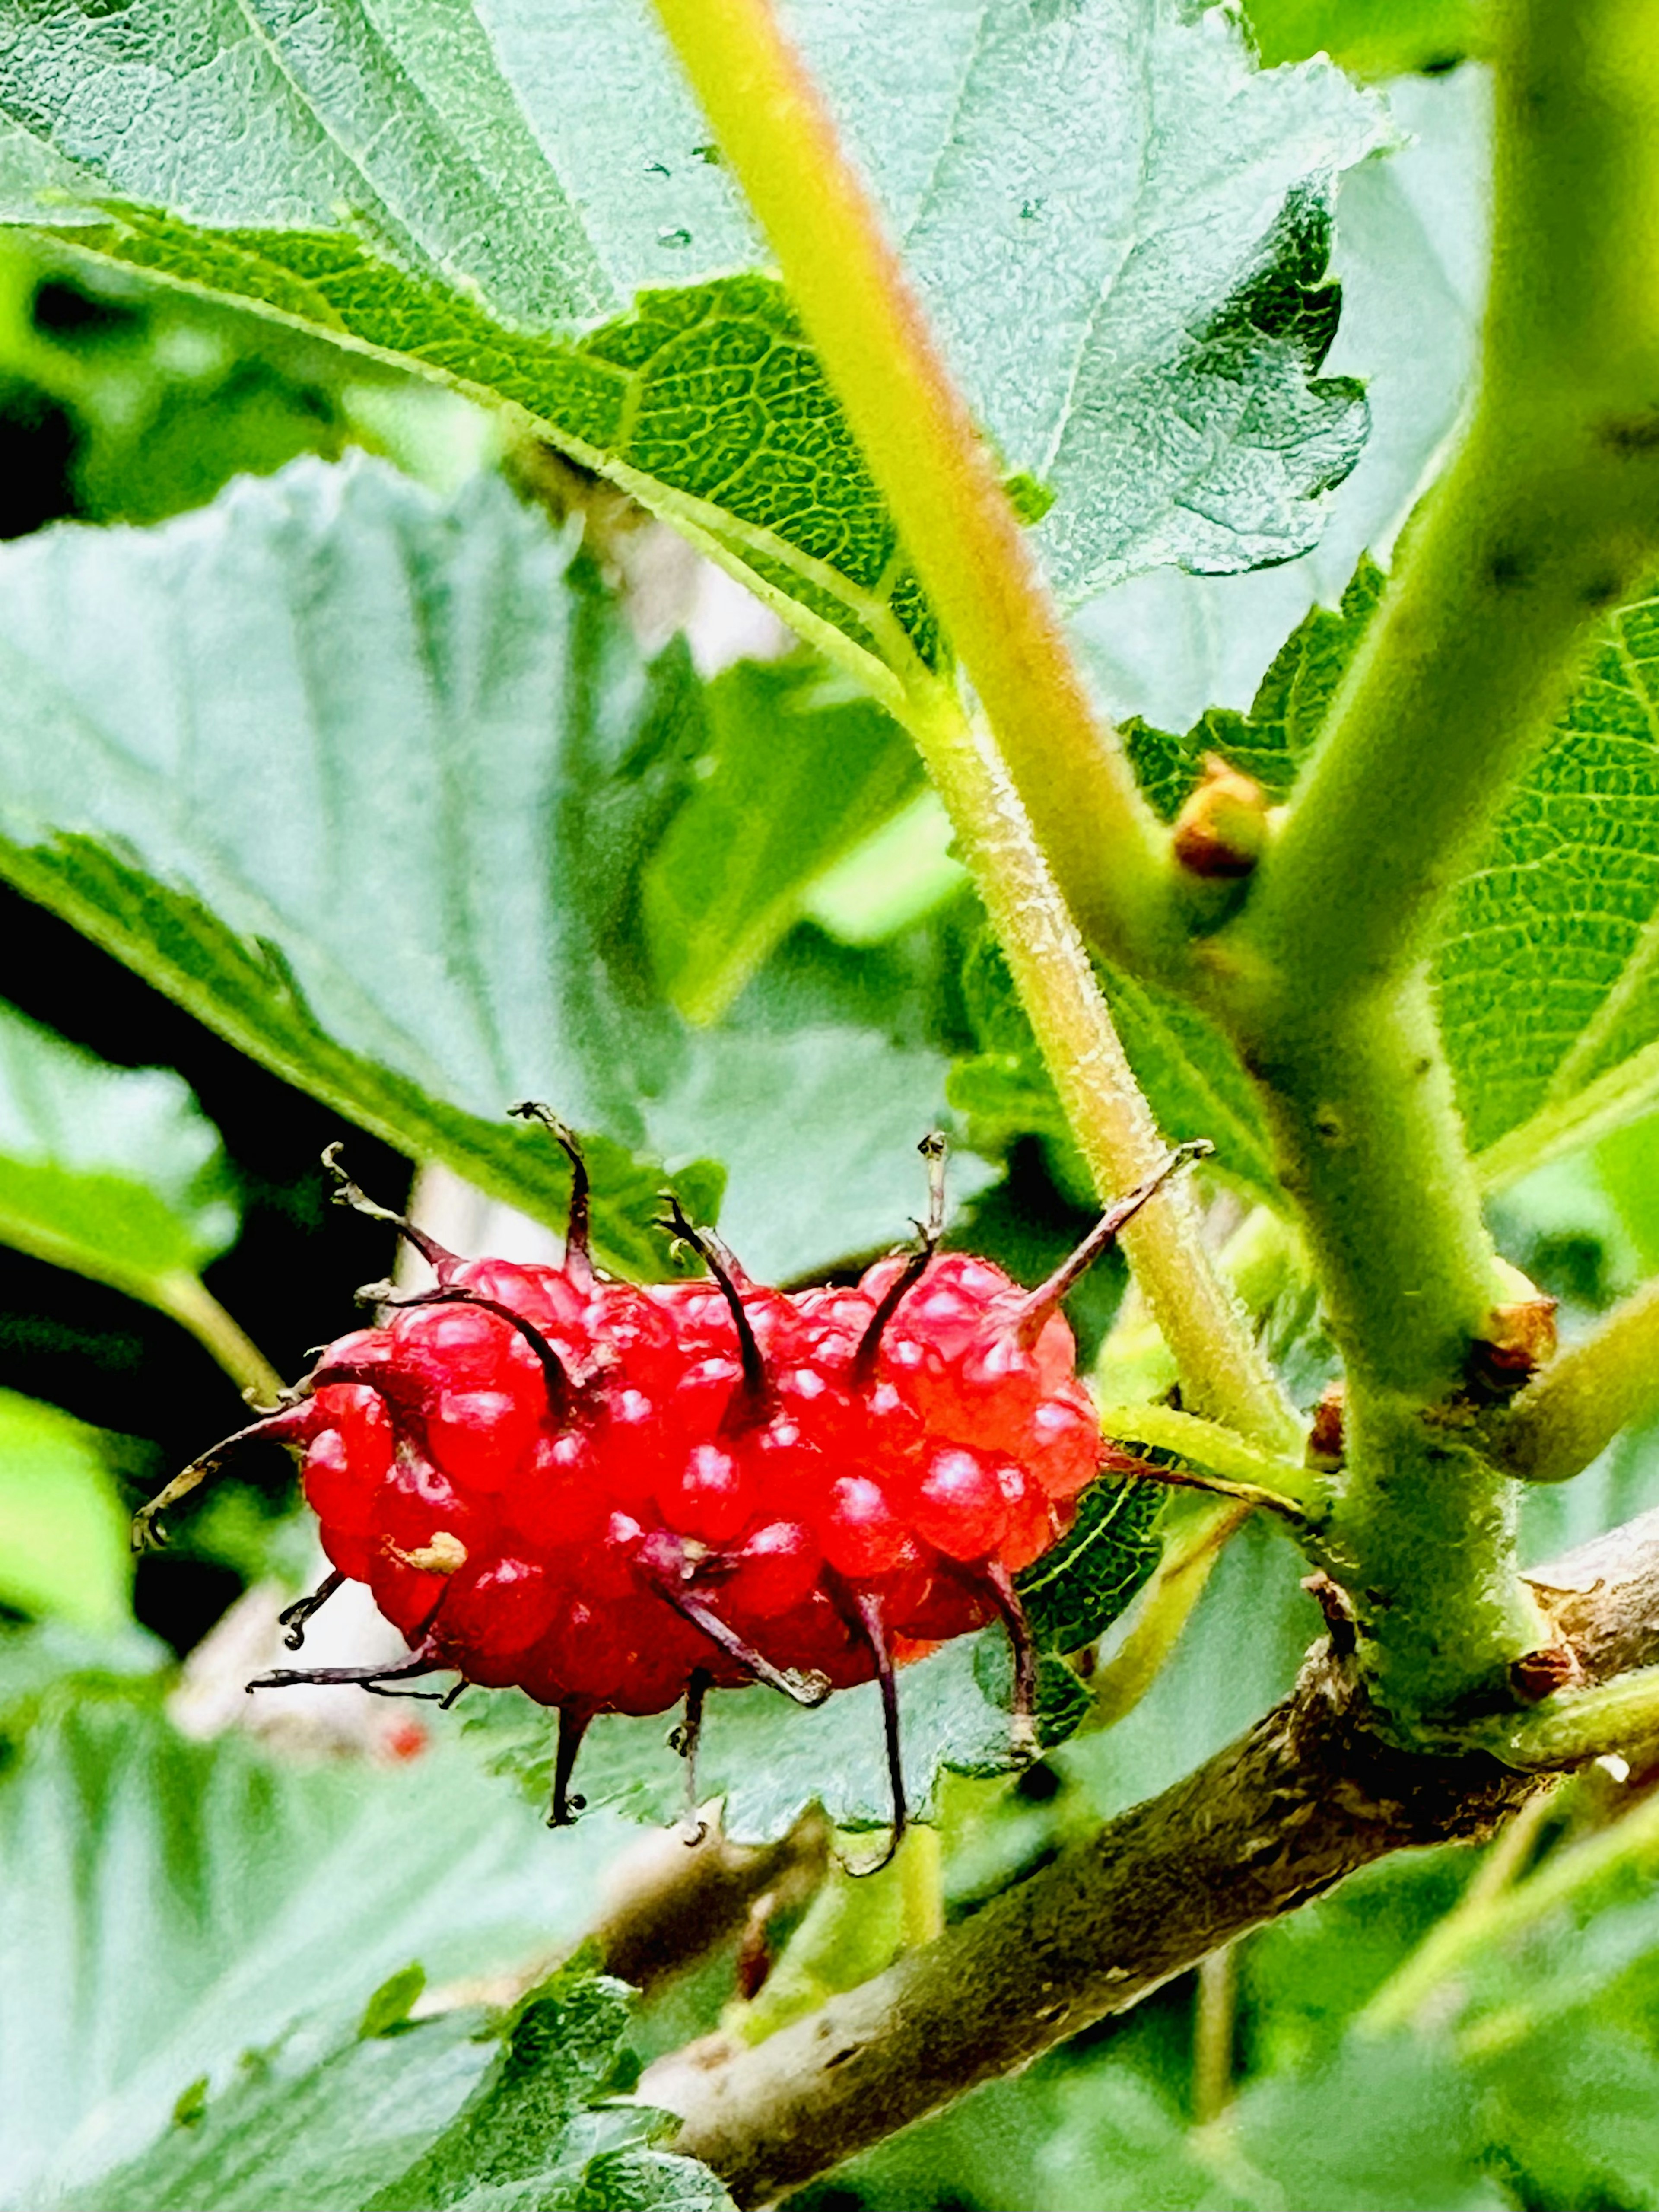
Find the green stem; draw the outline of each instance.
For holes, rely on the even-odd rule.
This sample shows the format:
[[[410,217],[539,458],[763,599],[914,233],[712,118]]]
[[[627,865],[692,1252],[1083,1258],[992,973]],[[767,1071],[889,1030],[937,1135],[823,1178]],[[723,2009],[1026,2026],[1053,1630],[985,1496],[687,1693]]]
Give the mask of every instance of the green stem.
[[[658,0],[659,12],[775,252],[804,323],[982,704],[991,734],[969,721],[952,683],[915,677],[908,686],[905,714],[966,854],[1079,1145],[1103,1199],[1127,1191],[1160,1165],[1164,1148],[1121,1047],[1081,939],[1050,869],[1050,852],[1084,889],[1092,924],[1121,946],[1158,905],[1162,847],[1121,753],[1095,720],[1055,611],[1039,580],[988,453],[945,368],[868,198],[845,158],[827,112],[764,0]],[[1294,1419],[1202,1245],[1193,1197],[1172,1188],[1148,1205],[1125,1231],[1125,1246],[1196,1406],[1273,1447],[1294,1449]]]
[[[1493,1457],[1511,1474],[1535,1482],[1564,1481],[1582,1471],[1624,1428],[1659,1411],[1659,1279],[1650,1282],[1605,1316],[1589,1336],[1559,1355],[1493,1428],[1489,1444]]]
[[[1498,134],[1493,258],[1480,396],[1458,458],[1407,541],[1385,601],[1338,696],[1277,845],[1260,868],[1234,942],[1261,960],[1285,990],[1341,997],[1401,975],[1424,955],[1445,896],[1477,860],[1497,811],[1546,738],[1591,624],[1640,582],[1659,544],[1659,0],[1508,0],[1497,27]]]
[[[1086,928],[1121,957],[1146,944],[1153,917],[1164,911],[1163,836],[1140,799],[1122,750],[1094,711],[994,462],[945,366],[868,195],[845,156],[825,106],[781,29],[769,0],[657,0],[658,13],[775,255],[793,300],[942,624],[971,680],[1042,840]]]
[[[1261,1452],[1224,1427],[1165,1405],[1107,1405],[1099,1411],[1103,1434],[1131,1449],[1138,1443],[1176,1454],[1198,1469],[1216,1475],[1241,1491],[1256,1493],[1251,1502],[1294,1509],[1299,1516],[1313,1514],[1323,1504],[1326,1486],[1317,1474],[1303,1464]]]
[[[1659,1666],[1652,1664],[1585,1690],[1565,1692],[1544,1700],[1523,1716],[1504,1715],[1468,1732],[1468,1741],[1487,1749],[1509,1765],[1543,1770],[1586,1762],[1596,1757],[1637,1749],[1645,1758],[1659,1743]]]
[[[1282,998],[1243,1035],[1245,1051],[1262,1087],[1285,1188],[1297,1201],[1331,1328],[1346,1361],[1350,1388],[1374,1386],[1435,1405],[1462,1385],[1470,1343],[1485,1327],[1492,1301],[1492,1256],[1425,981],[1417,975],[1379,995]]]
[[[917,732],[923,755],[958,835],[1074,1135],[1103,1200],[1110,1200],[1150,1176],[1163,1164],[1167,1150],[1127,1060],[1091,962],[1021,802],[990,742],[942,689]],[[1149,1309],[1176,1359],[1188,1403],[1278,1454],[1300,1449],[1300,1427],[1205,1244],[1196,1201],[1182,1178],[1168,1184],[1123,1228],[1122,1242]]]
[[[283,1387],[281,1377],[233,1317],[213,1296],[198,1277],[181,1272],[158,1279],[148,1291],[154,1303],[192,1333],[240,1389],[268,1404],[275,1402]]]

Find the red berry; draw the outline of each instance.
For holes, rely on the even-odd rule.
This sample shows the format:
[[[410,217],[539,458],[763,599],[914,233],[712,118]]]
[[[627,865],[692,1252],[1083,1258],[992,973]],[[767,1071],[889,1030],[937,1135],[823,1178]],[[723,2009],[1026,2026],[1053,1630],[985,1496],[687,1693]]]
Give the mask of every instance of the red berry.
[[[949,1446],[933,1454],[915,1492],[915,1524],[921,1535],[949,1557],[963,1560],[983,1558],[994,1548],[1007,1526],[1009,1506],[994,1465],[978,1453],[960,1446]]]

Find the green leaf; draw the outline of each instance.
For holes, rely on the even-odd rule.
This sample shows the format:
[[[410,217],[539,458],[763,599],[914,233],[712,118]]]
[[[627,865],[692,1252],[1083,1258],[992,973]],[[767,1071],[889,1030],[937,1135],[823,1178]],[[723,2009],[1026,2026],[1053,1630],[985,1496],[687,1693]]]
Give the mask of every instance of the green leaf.
[[[1384,573],[1364,556],[1336,611],[1312,608],[1279,652],[1259,685],[1249,713],[1214,708],[1180,737],[1151,728],[1136,718],[1125,725],[1124,732],[1133,767],[1148,800],[1165,821],[1173,820],[1199,781],[1204,756],[1213,753],[1258,781],[1274,804],[1286,800],[1303,761],[1323,725],[1333,696],[1355,652],[1383,591]]]
[[[757,1274],[790,1274],[886,1243],[915,1206],[916,1136],[939,1117],[943,1068],[933,1054],[840,1023],[694,1032],[653,998],[638,921],[641,872],[687,793],[707,743],[702,689],[681,646],[645,664],[619,616],[562,542],[493,478],[476,479],[449,503],[361,459],[236,484],[211,507],[147,533],[60,530],[0,550],[0,872],[112,951],[244,1049],[408,1152],[443,1158],[481,1187],[557,1224],[568,1191],[562,1157],[544,1136],[502,1118],[512,1100],[542,1097],[595,1140],[596,1225],[605,1250],[630,1272],[660,1272],[659,1169],[714,1153],[732,1170],[726,1232]]]
[[[1644,599],[1610,615],[1546,749],[1504,811],[1483,863],[1458,890],[1434,965],[1441,1022],[1468,1132],[1488,1186],[1498,1185],[1649,1110],[1659,1097],[1659,599]],[[1215,708],[1181,738],[1132,723],[1130,748],[1143,788],[1167,819],[1194,786],[1203,754],[1213,751],[1259,780],[1274,800],[1285,799],[1382,594],[1382,574],[1363,560],[1337,611],[1311,610],[1276,657],[1247,715]]]
[[[1372,428],[1361,459],[1334,501],[1318,545],[1297,560],[1243,577],[1214,578],[1161,569],[1116,587],[1091,604],[1073,626],[1103,696],[1117,717],[1139,714],[1164,729],[1184,729],[1210,705],[1246,708],[1275,648],[1313,604],[1337,605],[1364,548],[1389,546],[1431,474],[1466,398],[1484,307],[1491,168],[1490,83],[1481,72],[1465,70],[1436,77],[1398,80],[1388,88],[1389,107],[1405,143],[1385,161],[1364,161],[1340,179],[1334,271],[1342,285],[1342,317],[1328,368],[1364,376]],[[1377,0],[1363,0],[1367,17],[1379,20]]]
[[[239,1218],[219,1139],[181,1078],[168,1070],[113,1068],[0,1003],[0,1240],[163,1306],[171,1304],[170,1280],[196,1274],[234,1241]]]
[[[523,408],[567,451],[613,476],[866,668],[937,656],[932,622],[851,443],[720,165],[645,7],[417,0],[305,13],[280,0],[205,0],[185,27],[163,0],[139,0],[114,27],[97,15],[21,23],[0,64],[0,210],[54,228],[83,251],[161,271]],[[1160,561],[1224,573],[1300,553],[1318,534],[1322,495],[1354,465],[1366,423],[1357,385],[1318,376],[1338,305],[1325,276],[1331,178],[1385,141],[1380,112],[1324,62],[1261,75],[1234,27],[1172,1],[1107,0],[985,15],[934,0],[897,20],[805,0],[793,23],[877,191],[969,400],[1012,471],[1054,495],[1036,531],[1060,586],[1076,596]]]
[[[392,1976],[370,1996],[356,2030],[359,2039],[386,2036],[407,2024],[412,2008],[426,1987],[425,1969],[416,1961]]]
[[[1257,1519],[1249,1522],[1223,1552],[1173,1654],[1140,1701],[1108,1731],[1077,1735],[1062,1753],[1063,1765],[1085,1785],[1103,1818],[1160,1792],[1242,1732],[1290,1689],[1306,1650],[1322,1631],[1318,1609],[1300,1584],[1305,1564],[1281,1531]],[[1109,1637],[1102,1658],[1109,1664],[1113,1646]]]
[[[731,2200],[707,2167],[649,2147],[671,2119],[647,2108],[602,2101],[628,2021],[625,1988],[575,1961],[528,1996],[506,2022],[465,2008],[369,2035],[352,2035],[338,2008],[303,2021],[271,2047],[244,2052],[235,2075],[218,2095],[198,2076],[175,2104],[171,2127],[150,2149],[68,2200],[93,2212],[309,2212],[319,2207],[431,2212],[631,2212],[634,2207],[684,2207],[684,2212],[729,2212]]]
[[[118,1630],[131,1619],[131,1563],[129,1521],[98,1433],[56,1408],[0,1390],[0,1601],[28,1613],[56,1616],[70,1626],[96,1633]]]
[[[1061,1653],[1092,1643],[1122,1613],[1157,1565],[1162,1547],[1152,1532],[1166,1496],[1155,1482],[1101,1480],[1082,1494],[1073,1529],[1053,1551],[1023,1571],[1018,1586],[1034,1634],[1041,1648]]]
[[[1659,599],[1646,599],[1613,613],[1588,657],[1584,675],[1544,752],[1508,807],[1481,867],[1460,890],[1437,966],[1443,1020],[1459,1078],[1460,1102],[1486,1179],[1498,1183],[1646,1109],[1659,1097],[1659,719],[1654,703],[1659,665]]]
[[[111,1687],[72,1703],[51,1698],[0,1783],[0,1857],[7,1870],[8,1912],[0,1919],[4,2062],[0,2069],[0,2203],[32,2208],[74,2186],[103,2204],[100,2178],[149,2142],[183,2091],[205,2074],[208,2121],[244,2072],[236,2053],[282,2037],[301,2015],[340,2007],[337,2040],[350,2043],[359,2088],[396,2080],[403,2034],[357,2039],[365,1992],[417,1954],[437,1983],[515,1966],[572,1940],[589,1917],[597,1872],[617,1845],[617,1828],[601,1814],[557,1837],[492,1787],[463,1751],[429,1751],[404,1767],[274,1765],[233,1736],[199,1745],[174,1735],[142,1692]],[[402,2170],[446,2119],[410,2085],[411,2112],[385,2114],[388,2133],[417,2121],[426,2128],[381,2179]],[[463,2050],[438,2067],[460,2066],[452,2111],[477,2077]],[[250,2182],[251,2204],[340,2203],[336,2196],[260,2197]],[[352,2099],[343,2091],[333,2126],[349,2142]],[[283,2128],[282,2098],[273,2095],[266,2125]],[[360,2106],[356,2128],[372,2143],[369,2112]],[[231,2196],[196,2200],[227,2212]]]
[[[878,1686],[870,1682],[835,1694],[817,1711],[802,1711],[779,1692],[762,1688],[712,1693],[706,1710],[697,1763],[698,1798],[721,1797],[723,1832],[737,1843],[769,1841],[786,1833],[805,1808],[819,1803],[836,1827],[855,1830],[884,1827],[891,1820],[891,1804]],[[898,1671],[898,1685],[906,1799],[913,1814],[928,1818],[939,1771],[992,1777],[1019,1765],[1011,1748],[1012,1661],[1000,1628],[960,1638]],[[686,1778],[683,1763],[669,1750],[665,1720],[606,1715],[594,1721],[584,1741],[576,1785],[589,1804],[611,1806],[640,1820],[672,1825],[684,1814]],[[535,1803],[547,1802],[555,1739],[550,1718],[515,1691],[470,1698],[469,1727],[481,1730],[500,1770],[513,1774]],[[1088,1704],[1084,1686],[1059,1661],[1045,1660],[1040,1685],[1038,1731],[1045,1742],[1062,1741],[1078,1725]]]
[[[1476,0],[1250,0],[1248,19],[1264,65],[1271,67],[1324,52],[1360,77],[1374,78],[1450,66],[1480,46],[1480,11]]]
[[[672,820],[643,878],[644,915],[657,975],[674,1003],[693,1021],[716,1018],[801,915],[820,878],[870,832],[891,817],[916,793],[923,779],[914,746],[889,715],[841,678],[826,677],[820,663],[803,657],[781,664],[740,663],[710,683],[705,698],[710,751],[698,765],[699,781]]]
[[[683,2205],[687,2212],[723,2212],[731,2201],[713,2175],[693,2161],[650,2149],[651,2138],[675,2124],[647,2107],[619,2105],[592,2111],[614,2071],[629,2021],[626,1987],[574,1961],[532,1993],[516,2010],[503,2048],[464,2109],[422,2157],[372,2199],[369,2212],[540,2212],[540,2208],[578,2207],[583,2212],[623,2212],[632,2206]]]

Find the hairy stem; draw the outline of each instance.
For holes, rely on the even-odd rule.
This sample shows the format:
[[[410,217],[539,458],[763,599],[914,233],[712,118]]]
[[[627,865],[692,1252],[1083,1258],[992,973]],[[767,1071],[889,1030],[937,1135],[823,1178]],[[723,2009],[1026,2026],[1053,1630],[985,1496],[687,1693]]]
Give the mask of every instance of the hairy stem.
[[[1121,750],[1091,706],[993,460],[945,368],[867,193],[847,159],[823,103],[780,27],[769,0],[657,0],[658,12],[773,249],[793,299],[948,637],[969,676],[1042,839],[1086,928],[1122,955],[1144,944],[1163,908],[1163,838],[1139,797]]]
[[[926,723],[923,752],[960,834],[977,884],[1078,1144],[1103,1199],[1109,1201],[1154,1175],[1164,1164],[1166,1149],[1124,1053],[1087,953],[1022,804],[993,747],[952,701],[941,694]],[[1196,1203],[1179,1179],[1161,1191],[1123,1228],[1122,1241],[1145,1298],[1177,1364],[1188,1404],[1276,1453],[1299,1449],[1300,1430],[1250,1332],[1246,1317],[1203,1244]]]
[[[985,709],[989,732],[967,717],[952,684],[916,674],[905,714],[965,850],[1075,1133],[1103,1198],[1114,1198],[1156,1171],[1164,1146],[1118,1041],[1078,929],[1057,887],[1050,855],[1084,890],[1089,919],[1109,943],[1122,944],[1135,919],[1158,909],[1159,846],[1121,754],[1095,721],[1053,606],[1038,579],[988,455],[938,354],[866,192],[847,162],[829,117],[764,0],[659,0],[659,11],[780,261],[799,310]],[[1261,1441],[1282,1449],[1294,1438],[1292,1417],[1201,1244],[1192,1198],[1172,1190],[1151,1203],[1125,1232],[1125,1245],[1195,1406]]]
[[[1590,624],[1638,583],[1659,545],[1659,172],[1651,155],[1659,126],[1659,0],[1509,0],[1497,13],[1498,146],[1492,279],[1479,397],[1458,456],[1405,545],[1383,604],[1335,703],[1282,834],[1260,869],[1237,935],[1292,988],[1336,998],[1402,974],[1423,956],[1445,895],[1474,862],[1496,812],[1545,739]]]
[[[1647,1284],[1604,1317],[1589,1336],[1559,1355],[1492,1429],[1489,1447],[1495,1460],[1512,1474],[1538,1483],[1565,1480],[1581,1472],[1627,1425],[1659,1412],[1659,1279]]]

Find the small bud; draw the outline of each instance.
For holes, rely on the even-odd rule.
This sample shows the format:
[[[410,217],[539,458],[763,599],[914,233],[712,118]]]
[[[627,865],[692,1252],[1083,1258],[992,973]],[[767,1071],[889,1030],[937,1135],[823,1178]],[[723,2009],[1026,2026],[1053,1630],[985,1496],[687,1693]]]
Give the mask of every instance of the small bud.
[[[1252,778],[1229,765],[1218,754],[1204,756],[1201,780],[1186,800],[1175,823],[1173,849],[1177,863],[1189,873],[1206,879],[1231,879],[1249,875],[1261,856],[1268,837],[1268,805],[1261,787]]]
[[[1516,1697],[1526,1702],[1535,1703],[1556,1692],[1576,1686],[1583,1680],[1583,1670],[1573,1647],[1564,1643],[1528,1651],[1510,1663],[1510,1681]]]
[[[1314,1410],[1304,1455],[1307,1466],[1326,1472],[1334,1472],[1342,1466],[1345,1452],[1344,1416],[1345,1383],[1340,1379],[1328,1384]]]
[[[1500,1401],[1514,1396],[1553,1355],[1557,1345],[1556,1313],[1558,1302],[1551,1297],[1538,1296],[1492,1307],[1489,1315],[1486,1335],[1472,1345],[1468,1368],[1471,1388],[1478,1397]]]

